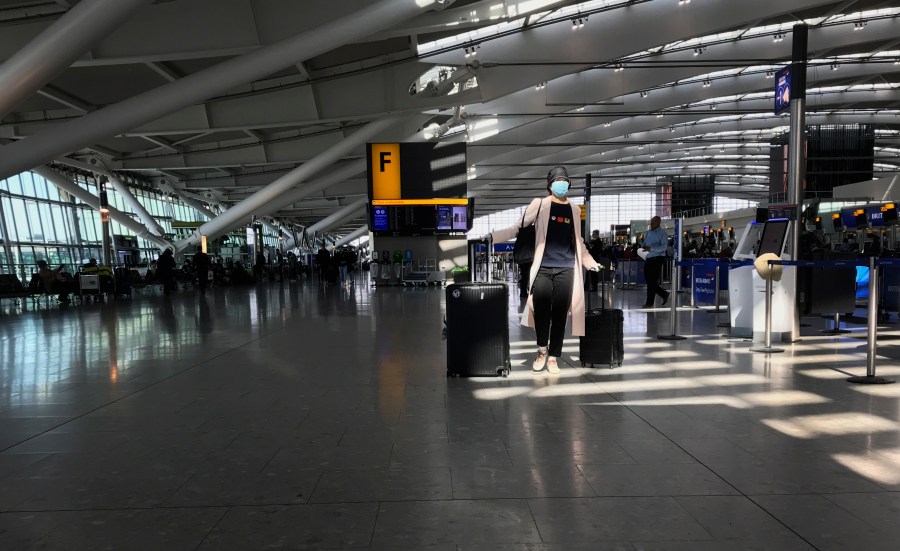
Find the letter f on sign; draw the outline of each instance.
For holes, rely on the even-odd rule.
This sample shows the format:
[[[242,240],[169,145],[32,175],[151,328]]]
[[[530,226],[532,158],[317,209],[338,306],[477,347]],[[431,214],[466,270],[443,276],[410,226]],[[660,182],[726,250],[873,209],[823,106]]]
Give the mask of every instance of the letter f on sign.
[[[372,199],[401,199],[401,167],[402,161],[399,143],[388,143],[386,144],[370,144],[371,149],[369,173],[372,183]]]

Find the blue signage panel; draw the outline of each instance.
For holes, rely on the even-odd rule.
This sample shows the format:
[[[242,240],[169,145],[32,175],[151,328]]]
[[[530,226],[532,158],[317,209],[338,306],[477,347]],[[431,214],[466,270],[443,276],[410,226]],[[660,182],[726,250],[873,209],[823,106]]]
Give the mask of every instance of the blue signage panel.
[[[373,207],[373,215],[374,227],[373,231],[388,231],[389,225],[388,211],[386,207]]]
[[[884,211],[881,211],[882,207],[879,205],[877,206],[871,206],[865,208],[866,217],[868,221],[870,227],[883,227],[885,224]]]
[[[696,303],[700,303],[711,304],[715,303],[716,283],[714,263],[703,265],[696,265],[694,268],[694,298]]]
[[[791,98],[791,67],[789,66],[778,71],[775,76],[775,114],[779,115],[785,112],[789,111]]]
[[[696,303],[715,304],[716,289],[723,290],[728,290],[728,267],[719,263],[715,259],[710,259],[709,262],[694,265],[694,298]],[[716,273],[716,265],[719,264],[719,277],[717,282]]]

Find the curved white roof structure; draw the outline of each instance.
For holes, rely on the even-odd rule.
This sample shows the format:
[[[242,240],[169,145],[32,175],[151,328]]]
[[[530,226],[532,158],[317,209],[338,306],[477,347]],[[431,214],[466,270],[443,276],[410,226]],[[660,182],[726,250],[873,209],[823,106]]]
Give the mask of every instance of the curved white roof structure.
[[[543,193],[539,182],[550,165],[565,164],[576,178],[590,171],[599,187],[610,192],[650,189],[662,174],[720,174],[719,194],[756,198],[767,195],[768,141],[787,127],[787,117],[772,115],[772,74],[790,59],[792,26],[803,21],[810,26],[808,124],[875,124],[877,173],[900,171],[900,2],[872,0],[599,0],[584,2],[557,0],[136,0],[0,0],[0,91],[0,172],[2,177],[67,158],[85,161],[98,156],[110,170],[141,178],[149,185],[231,208],[314,158],[320,160],[282,183],[279,202],[256,195],[242,210],[275,217],[287,224],[310,226],[366,194],[362,145],[344,140],[373,121],[397,120],[377,127],[376,140],[426,139],[467,140],[471,185],[479,215],[520,205],[525,197]],[[344,234],[365,222],[362,213],[343,222]]]

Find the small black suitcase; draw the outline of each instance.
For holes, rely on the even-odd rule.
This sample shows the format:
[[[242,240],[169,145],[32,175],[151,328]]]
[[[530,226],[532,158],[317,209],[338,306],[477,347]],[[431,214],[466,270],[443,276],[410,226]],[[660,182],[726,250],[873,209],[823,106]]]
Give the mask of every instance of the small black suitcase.
[[[508,306],[509,289],[505,283],[462,283],[449,285],[446,292],[447,376],[507,376],[510,370]]]
[[[588,309],[585,318],[585,336],[580,337],[579,348],[579,357],[582,366],[600,364],[605,364],[612,368],[621,367],[624,355],[623,330],[624,312],[620,309],[605,309],[605,299],[602,295],[605,284],[601,282],[601,309],[590,309],[590,294],[588,294]]]
[[[623,337],[623,323],[624,315],[622,310],[618,309],[603,310],[603,308],[586,312],[585,327],[585,336],[580,337],[579,356],[582,366],[600,364],[607,364],[610,368],[622,366],[624,352]]]

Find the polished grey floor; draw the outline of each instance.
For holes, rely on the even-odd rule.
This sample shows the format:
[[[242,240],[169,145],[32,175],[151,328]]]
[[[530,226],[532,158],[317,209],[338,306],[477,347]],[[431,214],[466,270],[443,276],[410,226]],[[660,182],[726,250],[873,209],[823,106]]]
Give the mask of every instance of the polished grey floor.
[[[174,297],[138,296],[129,301],[20,312],[5,303],[0,319],[0,549],[255,550],[270,549],[521,550],[897,550],[900,531],[900,385],[852,386],[843,378],[864,372],[863,326],[839,339],[818,334],[825,320],[810,320],[803,341],[772,357],[751,353],[747,342],[729,339],[715,323],[726,318],[699,310],[679,312],[679,331],[690,339],[673,343],[655,339],[668,330],[668,310],[626,310],[626,365],[617,370],[580,368],[577,341],[568,340],[561,375],[532,374],[526,365],[534,351],[533,333],[517,325],[518,297],[511,298],[513,373],[508,379],[446,379],[442,329],[443,293],[440,289],[370,289],[361,283],[349,291],[312,285],[269,283],[255,287],[217,289],[204,297],[188,290]],[[883,375],[899,375],[894,327],[886,325],[878,364]],[[640,291],[620,291],[613,300],[626,307],[644,302]]]

